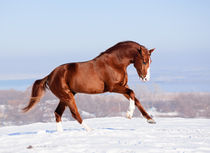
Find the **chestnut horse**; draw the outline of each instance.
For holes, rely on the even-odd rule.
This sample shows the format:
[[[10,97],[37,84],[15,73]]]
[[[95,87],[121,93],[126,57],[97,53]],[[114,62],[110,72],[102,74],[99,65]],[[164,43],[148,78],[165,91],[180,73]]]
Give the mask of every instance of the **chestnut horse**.
[[[155,123],[155,121],[150,117],[134,94],[133,90],[128,87],[127,83],[128,79],[127,70],[128,65],[133,64],[136,69],[139,76],[143,81],[149,81],[150,77],[150,67],[151,61],[150,57],[154,49],[149,50],[143,46],[135,42],[131,41],[125,41],[117,44],[105,51],[95,58],[91,60],[86,62],[70,63],[64,64],[56,68],[47,76],[42,79],[35,81],[32,88],[32,92],[29,104],[23,109],[24,113],[31,109],[35,104],[39,102],[46,88],[49,88],[51,91],[60,101],[55,111],[55,115],[57,126],[57,131],[62,131],[61,118],[66,106],[70,109],[72,115],[87,131],[91,130],[83,121],[79,113],[75,101],[74,96],[76,93],[99,94],[97,93],[111,92],[123,94],[130,102],[128,111],[126,116],[131,119],[136,105],[144,117],[147,119],[148,123]]]

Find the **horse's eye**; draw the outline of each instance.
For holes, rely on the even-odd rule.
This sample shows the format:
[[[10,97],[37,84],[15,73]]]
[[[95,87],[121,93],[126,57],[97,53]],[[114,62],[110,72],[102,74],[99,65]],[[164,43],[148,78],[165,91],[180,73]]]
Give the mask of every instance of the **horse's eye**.
[[[146,65],[146,62],[143,61],[143,64]]]

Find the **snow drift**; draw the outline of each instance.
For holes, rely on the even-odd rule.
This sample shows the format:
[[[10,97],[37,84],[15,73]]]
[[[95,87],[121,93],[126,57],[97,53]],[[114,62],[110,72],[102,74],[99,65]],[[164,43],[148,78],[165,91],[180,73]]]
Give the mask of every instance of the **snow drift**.
[[[177,152],[210,152],[210,119],[194,119],[172,118],[156,118],[157,124],[153,125],[146,123],[145,119],[138,118],[128,119],[120,117],[115,117],[111,118],[101,118],[87,119],[86,122],[94,130],[90,132],[86,132],[76,121],[63,122],[64,133],[57,133],[55,123],[34,123],[29,125],[0,127],[0,153],[14,153],[18,152],[23,153],[32,152],[41,153],[55,153],[62,152],[85,153],[83,152],[92,153],[134,153],[161,152],[159,153],[168,152],[172,153]]]

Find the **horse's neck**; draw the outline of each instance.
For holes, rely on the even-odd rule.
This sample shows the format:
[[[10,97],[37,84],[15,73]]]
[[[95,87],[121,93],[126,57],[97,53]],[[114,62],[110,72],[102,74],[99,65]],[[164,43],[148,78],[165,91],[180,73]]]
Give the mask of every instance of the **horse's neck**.
[[[116,68],[126,70],[129,65],[131,64],[132,58],[130,57],[128,57],[122,54],[118,55],[119,54],[115,54],[112,58],[113,59],[111,59],[114,64]]]
[[[127,51],[122,52],[124,53],[118,53],[121,54],[117,56],[120,56],[119,64],[122,65],[124,65],[127,69],[127,65],[128,66],[133,62],[134,58],[134,53],[131,53],[131,52],[127,50]]]
[[[134,53],[135,55],[135,50],[131,50],[132,49],[128,50],[120,50],[115,52],[109,53],[105,53],[99,56],[92,60],[97,61],[104,61],[106,65],[111,65],[118,68],[125,69],[132,63],[133,63]]]

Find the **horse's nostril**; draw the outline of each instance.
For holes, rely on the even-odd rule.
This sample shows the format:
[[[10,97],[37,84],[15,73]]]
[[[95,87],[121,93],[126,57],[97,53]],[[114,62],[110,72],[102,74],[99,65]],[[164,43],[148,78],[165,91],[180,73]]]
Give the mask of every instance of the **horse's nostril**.
[[[144,79],[147,77],[142,75],[141,78]]]

